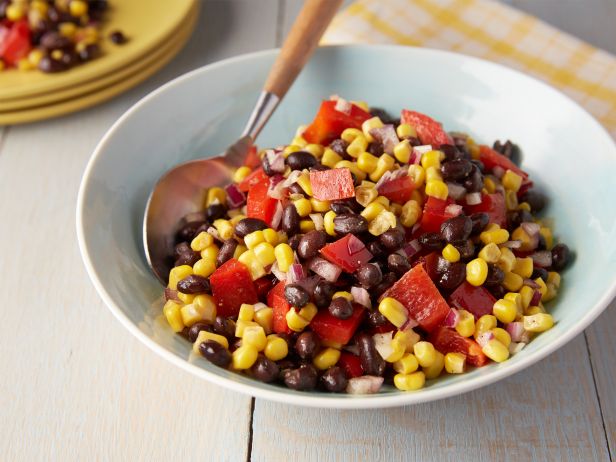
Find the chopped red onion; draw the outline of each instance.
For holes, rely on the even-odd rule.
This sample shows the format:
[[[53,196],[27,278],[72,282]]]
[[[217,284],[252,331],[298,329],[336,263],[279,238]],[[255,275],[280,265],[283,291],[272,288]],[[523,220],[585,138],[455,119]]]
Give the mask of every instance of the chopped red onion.
[[[165,288],[164,293],[165,301],[171,300],[180,303],[182,303],[178,296],[178,291],[170,288]]]
[[[287,278],[286,280],[287,284],[295,283],[302,280],[306,277],[303,266],[297,263],[292,264],[287,272]]]
[[[466,193],[466,189],[462,186],[456,183],[449,182],[447,183],[449,196],[455,200],[459,200],[463,198],[464,197]]]
[[[295,183],[302,173],[300,170],[293,170],[289,175],[284,182],[284,186],[287,187],[291,186],[294,182]]]
[[[403,249],[408,259],[409,258],[410,259],[419,253],[422,249],[421,245],[419,243],[418,239],[414,239],[404,246]]]
[[[392,174],[390,171],[386,171],[377,182],[374,187],[378,190],[380,186],[386,182],[388,182]]]
[[[276,208],[273,216],[272,219],[271,225],[273,229],[277,230],[280,224],[282,218],[283,212],[283,208],[281,202],[282,201],[278,201],[276,205]]]
[[[347,115],[350,115],[352,107],[352,103],[349,102],[342,98],[338,97],[337,101],[336,99],[336,104],[334,108],[337,111]]]
[[[501,246],[506,247],[512,249],[517,249],[521,247],[522,243],[521,241],[515,240],[512,240],[508,241],[504,242],[506,243],[501,244]]]
[[[459,321],[460,317],[458,310],[455,309],[451,307],[448,313],[443,322],[443,326],[451,328],[455,328],[457,325]]]
[[[538,305],[541,300],[542,294],[539,290],[535,290],[535,292],[534,292],[530,302],[530,306],[538,306]]]
[[[216,228],[215,228],[211,226],[207,229],[207,233],[211,235],[217,240],[220,241],[222,240]]]
[[[474,193],[469,193],[465,195],[466,203],[469,205],[476,205],[481,204],[482,200],[482,197],[480,192],[472,192]]]
[[[348,382],[346,389],[346,392],[350,394],[370,394],[377,393],[380,389],[383,383],[384,379],[383,377],[365,375],[359,377],[351,378]]]
[[[394,126],[390,124],[380,127],[370,130],[370,134],[378,141],[382,143],[384,151],[389,154],[393,154],[393,150],[398,143],[399,143],[399,139],[396,133]]]
[[[253,305],[253,307],[255,312],[259,311],[263,309],[268,308],[268,307],[265,303],[259,302]]]
[[[387,359],[394,351],[392,343],[393,337],[393,331],[383,333],[378,333],[373,335],[373,340],[375,348],[379,354],[383,359]]]
[[[238,186],[235,184],[228,184],[225,188],[227,195],[227,201],[229,205],[229,208],[233,209],[237,208],[241,206],[246,202],[246,198],[243,192],[239,190]]]
[[[523,326],[523,322],[513,322],[506,324],[506,331],[510,334],[512,342],[520,342],[523,337],[525,330]]]
[[[534,265],[544,268],[550,267],[552,264],[552,255],[550,251],[545,250],[543,251],[538,251],[532,254],[531,255]]]
[[[536,223],[532,222],[524,222],[520,224],[520,225],[525,232],[531,237],[537,236],[539,233],[540,229],[540,225]]]
[[[446,216],[447,215],[453,217],[460,215],[462,212],[463,208],[461,205],[455,204],[450,204],[445,208],[444,212]]]
[[[358,238],[351,234],[347,242],[347,247],[348,251],[351,256],[365,249],[365,246],[362,241]]]
[[[370,294],[367,290],[361,287],[351,287],[351,293],[355,302],[368,308],[371,308]]]
[[[324,229],[324,219],[322,214],[318,213],[313,213],[309,215],[315,226],[315,230],[319,231]]]
[[[414,225],[411,230],[411,234],[415,234],[420,228],[421,227],[421,223],[419,222]]]
[[[309,269],[329,282],[336,282],[342,271],[340,267],[322,258],[318,257],[314,257],[308,264]]]
[[[476,340],[478,344],[482,347],[483,347],[491,340],[495,338],[494,334],[489,331],[481,333]]]
[[[267,162],[271,170],[272,171],[280,173],[284,172],[285,168],[285,161],[284,156],[281,151],[267,150],[266,153]]]
[[[498,179],[502,178],[505,172],[505,170],[501,167],[497,165],[498,166],[494,166],[492,170],[493,175],[497,177]]]
[[[281,175],[275,175],[270,177],[268,190],[267,195],[272,198],[276,199],[281,200],[286,196],[286,188],[283,181],[284,177]]]
[[[523,282],[524,285],[528,286],[533,289],[540,289],[540,285],[535,281],[531,279],[524,279]]]
[[[401,326],[400,330],[406,331],[407,330],[412,330],[413,328],[418,326],[419,324],[416,320],[410,317],[408,317],[407,321]],[[419,335],[413,332],[417,337],[415,344],[418,340],[419,342]]]
[[[509,351],[511,355],[514,355],[518,353],[526,346],[527,342],[521,342],[517,343],[515,342],[511,342],[509,346]]]
[[[201,211],[197,212],[193,212],[188,214],[183,217],[183,221],[186,223],[201,221],[206,221],[207,217],[205,211]]]
[[[277,262],[274,262],[270,269],[271,273],[280,281],[286,281],[287,277],[287,273],[284,272],[279,269],[278,264]]]

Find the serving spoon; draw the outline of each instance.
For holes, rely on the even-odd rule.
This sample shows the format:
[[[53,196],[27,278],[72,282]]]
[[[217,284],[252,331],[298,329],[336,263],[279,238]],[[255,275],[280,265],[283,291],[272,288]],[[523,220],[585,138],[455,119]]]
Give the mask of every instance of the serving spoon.
[[[166,172],[157,182],[150,195],[146,206],[143,227],[143,239],[146,258],[152,270],[161,283],[165,285],[172,265],[169,258],[174,249],[176,231],[181,219],[189,214],[203,209],[205,193],[208,188],[229,183],[235,169],[243,165],[250,148],[261,131],[316,48],[320,39],[343,0],[307,0],[295,21],[266,80],[265,84],[240,138],[221,154],[215,157],[185,162]]]

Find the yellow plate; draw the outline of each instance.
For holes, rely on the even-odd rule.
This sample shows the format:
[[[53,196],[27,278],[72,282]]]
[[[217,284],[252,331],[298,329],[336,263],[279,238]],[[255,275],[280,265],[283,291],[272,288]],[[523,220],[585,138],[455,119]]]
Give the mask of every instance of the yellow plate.
[[[0,113],[0,125],[13,125],[32,122],[62,115],[77,111],[97,104],[107,100],[127,90],[140,83],[153,74],[171,60],[184,45],[190,36],[195,23],[194,19],[192,24],[187,25],[186,30],[181,38],[169,51],[166,55],[162,56],[149,67],[143,68],[138,68],[133,75],[126,77],[117,84],[71,99],[48,105],[21,110]]]
[[[175,49],[177,44],[184,41],[187,34],[190,34],[194,25],[194,20],[190,18],[190,23],[182,25],[181,30],[162,46],[133,65],[128,66],[97,79],[86,82],[83,84],[38,95],[4,101],[0,100],[0,114],[8,112],[14,112],[52,104],[56,104],[67,100],[76,98],[117,84],[123,80],[151,67],[159,60],[164,58]]]
[[[197,0],[114,0],[107,14],[107,20],[103,23],[101,48],[103,53],[101,57],[90,62],[76,67],[66,72],[54,74],[47,74],[40,72],[21,72],[14,70],[0,72],[0,99],[10,99],[48,92],[75,85],[98,78],[103,75],[132,64],[161,46],[175,31],[179,31],[182,24],[186,21],[187,13],[191,12]],[[108,40],[109,33],[115,30],[121,30],[128,38],[127,44],[115,45]]]

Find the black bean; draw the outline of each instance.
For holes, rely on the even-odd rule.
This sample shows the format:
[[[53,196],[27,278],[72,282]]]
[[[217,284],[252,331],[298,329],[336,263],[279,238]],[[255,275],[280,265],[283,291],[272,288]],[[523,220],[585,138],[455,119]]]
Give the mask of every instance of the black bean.
[[[296,208],[293,204],[288,204],[283,211],[281,222],[281,228],[289,235],[297,233],[299,230],[300,218]]]
[[[220,266],[232,258],[238,245],[237,241],[234,239],[229,239],[224,242],[220,248],[219,252],[216,259],[216,265]]]
[[[40,61],[38,65],[39,70],[45,73],[52,73],[61,72],[66,70],[69,68],[66,64],[59,60],[54,59],[49,56],[44,56]]]
[[[348,383],[348,380],[344,371],[341,367],[333,366],[326,371],[321,377],[321,383],[324,388],[328,391],[333,392],[341,392],[345,390]]]
[[[380,157],[384,152],[384,148],[383,144],[377,141],[370,143],[365,151],[375,156]]]
[[[268,176],[272,176],[278,173],[280,173],[273,170],[272,169],[268,159],[267,155],[264,155],[261,161],[261,165],[265,174]]]
[[[343,214],[352,214],[356,213],[348,202],[344,201],[333,201],[330,205],[331,210],[338,215]]]
[[[470,216],[472,224],[472,229],[471,234],[478,234],[483,231],[483,229],[487,226],[489,222],[489,218],[490,218],[488,214],[483,212],[475,213]]]
[[[498,140],[493,143],[493,149],[511,160],[518,166],[521,160],[521,155],[520,148],[515,144],[508,140],[503,144]]]
[[[331,168],[319,163],[318,163],[309,169],[309,170],[312,171],[321,171],[328,170]]]
[[[400,276],[407,272],[411,267],[411,266],[406,257],[396,253],[388,255],[387,261],[388,269],[393,272]]]
[[[351,317],[353,313],[353,307],[350,301],[342,297],[338,297],[332,300],[328,308],[329,313],[333,316],[339,319],[347,319]]]
[[[333,285],[327,281],[321,279],[316,285],[314,291],[313,298],[315,305],[319,308],[323,308],[328,307],[332,299],[333,294],[335,293],[335,289]]]
[[[367,319],[369,324],[374,327],[378,327],[383,325],[387,323],[388,321],[378,310],[374,309],[374,310],[369,311]]]
[[[504,280],[505,275],[503,270],[497,266],[493,264],[488,264],[488,270],[486,279],[484,284],[488,286],[497,285],[501,285]]]
[[[63,51],[62,57],[59,59],[69,68],[76,64],[79,60],[79,59],[76,53],[72,50],[68,50],[64,52]]]
[[[217,204],[212,204],[207,207],[206,212],[207,217],[211,222],[217,219],[224,218],[227,212],[227,208],[224,204],[216,203]]]
[[[373,263],[366,263],[360,267],[357,271],[356,275],[359,282],[364,288],[369,289],[380,283],[383,277],[382,272],[379,266]]]
[[[235,339],[235,328],[236,330],[235,322],[232,320],[221,316],[217,316],[212,326],[213,331],[217,334],[221,335],[229,339]]]
[[[387,272],[389,273],[384,274],[381,282],[375,286],[371,291],[374,296],[378,297],[393,285],[397,281],[398,277],[395,273],[391,272]]]
[[[378,241],[371,241],[366,246],[370,253],[376,257],[383,255],[386,251],[384,246]]]
[[[297,151],[287,155],[286,162],[289,167],[293,170],[302,170],[307,169],[316,165],[318,160],[310,153],[305,151]]]
[[[547,250],[547,243],[544,236],[541,234],[539,234],[538,237],[538,242],[536,250]]]
[[[336,233],[344,235],[351,233],[353,234],[357,234],[365,232],[368,230],[368,222],[363,216],[354,214],[339,214],[334,219],[334,229]]]
[[[303,234],[294,234],[294,235],[290,237],[288,241],[288,245],[293,249],[291,250],[297,251],[297,250],[301,241],[302,236],[303,238]]]
[[[6,9],[9,4],[9,0],[2,0],[4,1],[0,1],[0,20],[1,20],[5,19],[6,13]]]
[[[217,342],[212,340],[208,340],[199,344],[199,350],[202,355],[211,362],[216,365],[220,367],[226,367],[230,364],[231,360],[231,355],[228,350],[221,345]]]
[[[459,150],[457,146],[453,145],[441,145],[438,150],[442,151],[445,155],[446,161],[455,161],[460,159],[464,159],[464,153]]]
[[[122,44],[126,43],[127,40],[125,36],[121,31],[118,30],[113,32],[109,35],[110,40],[115,44]]]
[[[49,31],[42,36],[40,40],[40,46],[48,51],[55,50],[66,50],[70,49],[73,45],[72,41],[68,38],[55,31]]]
[[[238,237],[242,238],[251,233],[257,231],[267,229],[268,225],[262,220],[255,218],[244,218],[237,223],[235,227],[235,233]]]
[[[347,156],[346,150],[348,146],[347,142],[341,139],[336,139],[330,143],[329,148],[331,149],[339,155],[343,157]]]
[[[201,331],[205,331],[212,332],[212,328],[210,325],[203,322],[198,322],[194,324],[193,324],[188,331],[188,336],[187,334],[188,339],[191,343],[195,342],[198,336],[198,335]]]
[[[192,274],[179,281],[177,284],[177,290],[182,293],[187,294],[200,294],[208,292],[210,289],[210,284],[209,279],[195,274]]]
[[[379,240],[387,250],[393,251],[398,249],[404,244],[405,238],[405,233],[398,229],[390,229],[384,233],[379,236]]]
[[[376,350],[373,339],[369,334],[361,333],[356,338],[356,343],[359,349],[359,355],[364,372],[367,375],[382,376],[385,371],[386,363],[385,361]]]
[[[188,265],[193,266],[201,257],[199,252],[194,252],[186,242],[182,242],[176,246],[175,251],[176,260],[175,261],[175,266]]]
[[[509,227],[513,228],[517,228],[521,223],[526,222],[533,222],[533,217],[528,211],[524,210],[517,210],[508,213],[507,216]]]
[[[495,284],[497,285],[486,286],[492,295],[497,299],[505,298],[504,297],[505,295],[508,291],[504,286],[500,284]]]
[[[315,333],[310,331],[300,333],[295,343],[295,350],[300,358],[307,360],[311,360],[315,356],[320,345],[319,339]]]
[[[285,287],[284,294],[286,301],[292,306],[301,308],[307,304],[310,300],[310,296],[306,290],[301,286],[297,284],[287,284]]]
[[[100,47],[95,44],[91,44],[80,50],[78,55],[80,60],[86,62],[84,61],[89,61],[96,58],[100,56],[101,52]]]
[[[466,180],[464,181],[463,185],[469,193],[475,192],[479,192],[483,187],[483,177],[480,170],[477,165],[473,164],[471,172],[468,176]]]
[[[458,215],[447,220],[441,224],[440,231],[442,238],[451,243],[455,243],[465,241],[471,234],[473,226],[472,220],[468,217],[464,215]]]
[[[552,269],[556,271],[560,271],[565,269],[570,259],[570,251],[567,245],[563,244],[558,244],[553,247],[551,252],[552,256]]]
[[[461,243],[455,243],[454,246],[460,253],[460,257],[463,261],[474,257],[475,251],[475,245],[471,239],[469,239]]]
[[[305,197],[307,196],[305,192],[301,186],[296,182],[291,184],[288,188],[288,190],[289,194],[298,195]]]
[[[422,248],[429,250],[441,250],[444,246],[444,242],[442,238],[440,233],[433,233],[425,233],[419,236],[418,241]]]
[[[306,391],[314,389],[317,385],[318,375],[314,366],[307,364],[303,364],[299,368],[285,371],[284,376],[284,382],[287,387],[293,389]]]
[[[373,118],[374,117],[379,117],[379,118],[383,123],[384,124],[394,124],[396,121],[396,119],[388,113],[388,112],[381,108],[370,108],[370,112]]]
[[[477,167],[482,174],[483,174],[485,170],[485,166],[481,160],[475,159],[471,159],[470,162]]]
[[[543,194],[538,192],[531,189],[522,195],[519,202],[527,202],[533,212],[537,213],[544,209],[546,205],[546,196]]]
[[[263,356],[259,356],[256,361],[251,368],[251,372],[254,378],[260,381],[267,383],[271,382],[278,378],[279,372],[279,368],[277,364],[273,361]]]
[[[441,167],[441,171],[443,178],[447,181],[460,181],[467,177],[471,173],[473,165],[469,160],[463,159],[459,159],[448,161],[443,163]]]
[[[546,269],[538,267],[534,267],[533,272],[531,276],[531,279],[536,280],[534,279],[540,278],[544,280],[544,282],[547,282],[548,276],[548,272]]]
[[[316,256],[318,252],[326,243],[327,235],[322,231],[318,231],[314,230],[316,231],[311,231],[303,235],[299,242],[299,244],[297,248],[297,252],[300,257],[304,259],[310,259]]]
[[[466,278],[466,265],[461,262],[456,262],[452,263],[448,262],[438,281],[439,285],[446,290],[452,290],[456,289],[459,285],[463,283]]]

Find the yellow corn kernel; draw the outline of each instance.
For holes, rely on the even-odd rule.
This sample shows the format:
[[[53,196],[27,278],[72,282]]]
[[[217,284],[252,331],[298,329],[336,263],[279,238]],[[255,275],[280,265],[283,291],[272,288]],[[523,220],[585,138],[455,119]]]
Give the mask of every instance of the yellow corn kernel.
[[[512,232],[511,237],[512,240],[516,240],[521,242],[519,249],[522,251],[529,251],[534,249],[535,243],[526,232],[522,227],[518,227]]]
[[[359,169],[367,173],[371,173],[373,171],[377,168],[378,159],[379,158],[367,152],[362,152],[357,159],[357,165]]]
[[[305,217],[309,215],[312,211],[312,207],[310,202],[307,198],[303,198],[295,201],[293,203],[296,209],[299,216],[301,217]]]
[[[488,341],[482,349],[483,353],[489,358],[496,362],[503,362],[509,358],[509,349],[496,339],[493,339]]]
[[[491,231],[500,229],[500,227],[498,224],[494,223],[489,223],[484,229],[484,231]]]
[[[353,302],[353,295],[350,293],[346,291],[338,291],[337,293],[336,291],[332,297],[332,299],[339,298],[344,298],[349,301],[352,302]]]
[[[499,249],[501,250],[501,255],[496,265],[505,272],[509,272],[513,269],[516,259],[516,258],[512,251],[509,248],[503,247]]]
[[[30,9],[35,10],[43,16],[47,14],[49,6],[46,1],[47,0],[33,0],[30,4]]]
[[[538,313],[528,316],[524,316],[523,321],[524,329],[531,332],[543,332],[552,328],[554,324],[554,319],[550,314],[544,313]]]
[[[258,230],[244,236],[244,241],[248,249],[254,249],[259,243],[265,242],[265,238],[264,234],[262,230]]]
[[[397,136],[401,139],[413,137],[417,137],[417,133],[415,129],[415,128],[408,124],[400,124],[396,129]]]
[[[343,160],[343,158],[330,148],[326,148],[323,154],[321,159],[321,163],[326,166],[332,168],[339,162]]]
[[[304,330],[310,322],[298,314],[296,310],[292,308],[287,312],[285,317],[287,322],[288,327],[295,332],[300,332]]]
[[[397,327],[400,327],[405,324],[408,319],[408,313],[405,307],[399,302],[393,298],[389,297],[385,297],[379,304],[379,312],[388,319],[391,323]]]
[[[385,210],[385,207],[379,202],[373,202],[368,204],[360,214],[362,216],[367,220],[370,221],[374,220],[379,214]]]
[[[350,143],[354,141],[356,137],[360,136],[364,136],[362,131],[358,129],[354,128],[346,128],[342,133],[340,137],[342,139],[348,143]]]
[[[235,337],[242,338],[244,334],[244,332],[247,327],[254,326],[259,326],[259,324],[255,322],[239,319],[236,321],[235,328]]]
[[[210,276],[216,269],[216,265],[215,260],[202,258],[194,264],[193,269],[194,274],[199,276],[206,277]]]
[[[531,257],[527,257],[523,258],[516,258],[512,271],[517,274],[523,278],[530,278],[532,274],[533,270],[533,261]]]
[[[214,240],[212,235],[202,230],[191,242],[191,248],[195,251],[200,252],[213,244]]]
[[[193,274],[193,269],[188,265],[183,265],[172,268],[171,271],[170,269],[168,287],[174,290],[178,289],[177,288],[177,283],[181,280],[190,275]]]
[[[445,355],[444,362],[445,369],[448,373],[453,374],[458,374],[463,373],[465,368],[466,356],[460,353],[449,352]]]
[[[497,245],[493,243],[489,243],[482,248],[479,253],[478,256],[484,260],[488,263],[497,263],[501,255],[501,251]]]
[[[497,340],[502,343],[505,347],[509,347],[511,343],[511,337],[507,331],[501,328],[498,327],[491,330],[496,340]]]
[[[35,66],[32,64],[28,58],[23,58],[19,60],[17,64],[17,68],[21,71],[27,71],[35,69]],[[54,52],[56,51],[55,49]]]
[[[168,323],[174,332],[180,332],[185,328],[182,318],[180,305],[169,299],[165,304],[163,308],[163,313]]]
[[[554,241],[552,232],[550,228],[546,227],[540,227],[539,234],[544,238],[546,245],[547,250],[551,250],[554,244]]]
[[[13,3],[6,6],[5,15],[8,20],[13,22],[18,21],[23,18],[26,14],[26,8],[24,5],[17,3]]]
[[[526,316],[530,316],[541,313],[545,313],[545,310],[540,306],[530,306],[525,310],[524,315]]]
[[[293,144],[289,144],[291,145],[287,145],[283,150],[282,153],[285,158],[289,156],[291,153],[296,152],[301,150],[301,146],[300,146]]]
[[[267,345],[267,341],[265,332],[263,328],[259,325],[257,326],[247,326],[244,330],[242,338],[242,345],[250,345],[257,349],[257,351],[263,351]]]
[[[249,369],[256,361],[258,357],[258,350],[254,346],[250,345],[243,345],[232,353],[232,365],[234,369],[238,370],[242,370]]]
[[[401,374],[409,374],[416,371],[418,369],[419,365],[417,358],[411,353],[408,353],[398,360],[392,364],[395,371]]]
[[[266,346],[264,350],[264,355],[269,359],[273,361],[277,361],[285,358],[288,354],[288,345],[286,341],[276,335],[269,335],[267,338],[267,342]]]
[[[300,316],[309,322],[317,315],[318,309],[315,304],[310,302],[300,309],[298,313],[299,315]]]
[[[532,299],[534,292],[534,291],[531,287],[524,285],[520,290],[520,294],[522,302],[522,308],[524,309],[528,308],[529,305],[530,307],[530,302]]]
[[[549,271],[548,274],[547,284],[549,285],[553,285],[555,288],[559,288],[561,283],[561,277],[559,273],[554,271]]]
[[[314,198],[310,198],[310,202],[312,209],[313,212],[324,213],[330,210],[330,205],[331,205],[330,201],[324,200],[322,201]]]
[[[459,310],[458,313],[460,317],[456,326],[455,329],[461,336],[465,337],[469,337],[473,335],[475,331],[475,322],[473,314],[465,310]]]
[[[544,295],[545,296],[547,292],[547,286],[545,282],[544,282],[542,278],[539,277],[535,279],[535,282],[540,286],[538,290],[540,291],[542,295],[542,300]]]
[[[418,202],[412,199],[403,204],[399,219],[402,225],[409,228],[415,225],[419,220],[422,214],[422,209]]]
[[[193,344],[193,350],[195,353],[199,353],[199,345],[204,342],[208,341],[208,340],[217,342],[227,350],[229,346],[227,338],[221,335],[203,330],[199,332],[199,333],[197,338]]]
[[[514,211],[518,209],[518,202],[517,193],[513,191],[509,190],[505,190],[505,202],[507,211]]]
[[[248,250],[239,256],[238,260],[246,266],[251,274],[252,279],[255,280],[265,275],[266,273],[263,265],[257,258],[253,250]]]
[[[494,181],[489,177],[485,177],[484,180],[484,186],[487,191],[491,194],[495,193],[496,189],[496,185]]]
[[[178,291],[177,293],[177,297],[185,304],[189,304],[193,303],[194,299],[195,299],[195,295],[191,294],[186,294]]]
[[[82,0],[72,0],[69,4],[69,10],[71,15],[75,17],[79,17],[84,15],[87,14],[88,10],[88,3]]]
[[[400,343],[404,347],[404,351],[408,353],[412,352],[415,344],[420,340],[420,336],[412,329],[407,329],[399,331],[395,334],[393,338],[393,342]]]
[[[264,308],[260,309],[254,313],[254,321],[261,326],[264,330],[266,334],[270,334],[273,329],[273,309],[269,307]]]
[[[516,318],[522,314],[524,309],[523,300],[523,298],[521,294],[516,292],[510,292],[505,294],[504,299],[512,301],[515,304],[516,308]]]
[[[296,146],[305,150],[305,148],[307,144],[307,142],[303,137],[299,136],[295,136],[291,141],[291,145]]]
[[[505,323],[509,323],[514,321],[516,317],[517,313],[517,308],[516,303],[510,300],[506,299],[499,299],[494,303],[493,308],[493,314],[500,322]]]
[[[486,261],[481,258],[476,258],[468,263],[466,266],[466,279],[471,285],[476,286],[481,286],[485,282],[488,273],[488,269]]]
[[[443,248],[442,252],[442,256],[448,261],[453,263],[459,261],[460,259],[460,253],[457,248],[450,244],[448,244]]]
[[[207,294],[201,294],[195,296],[192,303],[201,314],[202,316],[202,320],[209,323],[213,323],[215,319],[217,314],[216,303],[214,299],[211,295]]]
[[[266,230],[262,230],[265,242],[270,243],[268,244],[274,245],[278,244],[279,240],[279,236],[278,232],[273,229],[269,228],[264,229]]]
[[[388,230],[396,227],[397,221],[396,217],[391,211],[384,210],[375,217],[369,224],[368,230],[371,234],[375,236],[379,236]]]
[[[477,320],[475,328],[474,337],[476,338],[483,333],[489,331],[493,329],[497,326],[497,320],[495,316],[491,315],[483,315]]]
[[[241,209],[232,209],[227,212],[229,219],[230,223],[235,227],[242,219],[246,218],[246,215],[242,214],[242,213]]]
[[[298,183],[303,190],[308,196],[312,196],[314,194],[313,193],[310,181],[309,174],[305,173],[302,173],[298,178],[296,182]]]
[[[44,54],[41,50],[37,49],[33,49],[28,55],[28,59],[31,64],[36,67],[44,56]]]
[[[412,180],[415,188],[419,188],[424,185],[426,178],[426,173],[424,168],[421,165],[413,164],[408,167],[408,175]]]
[[[370,134],[370,130],[383,127],[383,123],[379,117],[373,117],[366,120],[362,123],[362,131],[366,140],[370,143],[375,141],[374,137]]]
[[[220,219],[216,219],[213,224],[217,231],[221,239],[226,240],[232,238],[234,233],[234,227],[228,220]]]
[[[370,112],[370,109],[368,104],[364,101],[351,101],[352,104],[358,107],[366,112]]]
[[[372,181],[376,182],[388,171],[393,170],[395,162],[394,158],[386,154],[382,154],[378,159],[376,168],[372,172],[369,176]]]
[[[317,369],[321,370],[325,370],[333,366],[337,363],[339,359],[341,354],[340,350],[333,348],[325,348],[316,355],[313,360],[313,364]]]
[[[511,272],[505,272],[505,276],[502,284],[507,290],[515,292],[520,290],[523,285],[523,278],[519,275],[515,273]]]
[[[396,388],[402,391],[414,391],[423,388],[425,384],[426,376],[423,371],[419,371],[408,374],[397,373],[394,377],[394,384]]]
[[[401,205],[397,203],[394,203],[390,204],[389,210],[395,215],[399,217],[401,215],[402,211],[402,205]]]
[[[444,367],[444,356],[440,351],[435,351],[435,359],[432,365],[428,367],[423,367],[423,371],[427,379],[432,379],[436,378],[441,374]]]
[[[219,252],[219,248],[217,245],[213,244],[204,249],[200,252],[202,260],[203,259],[210,260],[214,262],[215,262]]]
[[[428,196],[437,198],[443,200],[447,199],[448,195],[448,189],[447,185],[443,181],[437,180],[431,180],[426,182],[425,192]]]
[[[302,150],[308,152],[318,159],[321,158],[324,152],[324,148],[322,145],[318,144],[305,144]]]
[[[281,243],[274,248],[274,252],[278,266],[280,271],[287,272],[294,261],[294,254],[292,249],[289,245],[285,243]]]
[[[237,169],[234,173],[232,178],[233,182],[237,183],[241,183],[252,171],[250,167],[246,166],[242,166]]]
[[[324,215],[324,229],[328,235],[332,236],[336,236],[334,221],[334,219],[336,216],[335,212],[334,212],[330,210]]]
[[[433,166],[429,167],[425,169],[426,178],[426,182],[429,182],[434,180],[443,181],[443,178],[438,168]]]
[[[358,203],[364,207],[368,206],[372,202],[378,197],[378,191],[373,185],[369,186],[361,185],[355,188],[355,193],[356,199]]]
[[[302,233],[306,233],[312,231],[316,229],[315,223],[310,219],[300,220],[300,232]]]
[[[508,169],[501,178],[501,182],[504,188],[513,192],[516,193],[518,192],[521,186],[522,182],[522,177],[514,172]]]
[[[480,235],[480,240],[485,244],[493,243],[497,245],[505,243],[509,238],[509,232],[505,229],[500,228],[490,231],[483,231]]]
[[[268,266],[272,264],[276,261],[275,253],[274,252],[274,247],[270,243],[266,242],[262,242],[254,247],[253,251],[256,257],[263,266]]]
[[[436,351],[432,343],[425,341],[419,341],[414,346],[414,354],[417,359],[420,366],[425,367],[429,367],[433,364],[436,359]]]
[[[422,155],[421,160],[421,164],[425,170],[429,167],[433,167],[440,168],[440,164],[441,152],[434,150],[426,152]]]
[[[404,139],[395,146],[393,150],[394,156],[398,162],[403,164],[407,164],[410,160],[412,149],[408,140]]]
[[[531,212],[531,208],[529,204],[527,202],[523,202],[518,204],[518,210],[525,210],[523,211]]]
[[[240,245],[237,246],[234,252],[233,258],[238,259],[239,259],[240,256],[248,250],[246,246],[240,244]]]
[[[226,204],[226,193],[224,189],[219,187],[213,187],[208,190],[206,202],[206,207],[214,204]]]
[[[377,196],[377,199],[376,197],[375,202],[381,203],[385,208],[386,209],[388,209],[390,205],[390,202],[388,198],[384,196]]]
[[[238,320],[250,322],[251,321],[253,321],[255,310],[254,305],[248,304],[241,304],[240,309],[238,315]]]

